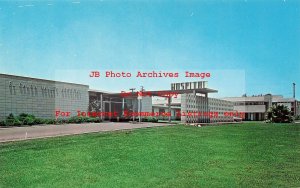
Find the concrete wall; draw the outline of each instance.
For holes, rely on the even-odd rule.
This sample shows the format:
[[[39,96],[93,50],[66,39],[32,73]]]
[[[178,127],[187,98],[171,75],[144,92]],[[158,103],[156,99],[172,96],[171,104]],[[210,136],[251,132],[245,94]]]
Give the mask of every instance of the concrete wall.
[[[266,110],[266,105],[242,105],[238,106],[234,106],[234,110],[241,112],[252,113],[262,113],[266,112],[267,108]]]
[[[231,112],[234,110],[234,106],[232,102],[219,99],[212,98],[208,98],[208,100],[209,108],[210,112],[216,112],[218,113],[218,117],[214,117],[214,116],[210,118],[210,121],[211,123],[216,122],[232,122],[233,120],[233,116],[228,116],[227,112]]]
[[[225,117],[224,112],[229,112],[233,111],[233,103],[228,101],[218,99],[199,96],[192,94],[182,94],[181,97],[181,121],[184,123],[203,123],[224,122],[229,122],[233,121],[233,117],[231,116],[226,116]],[[185,113],[196,113],[198,112],[202,113],[194,116],[186,115],[182,115]],[[216,111],[218,115],[214,115],[216,114]]]
[[[148,96],[143,96],[141,102],[141,112],[152,112],[152,97]]]
[[[33,114],[37,117],[44,118],[55,118],[55,110],[59,109],[62,111],[66,111],[71,112],[72,117],[73,116],[77,115],[76,111],[79,110],[84,111],[88,110],[89,97],[88,99],[88,90],[89,86],[85,85],[51,81],[52,80],[47,80],[25,77],[16,76],[3,74],[0,74],[0,119],[2,120],[11,113],[15,115],[19,115],[21,113],[26,113]]]
[[[197,96],[193,94],[182,94],[181,97],[181,122],[186,123],[199,123],[197,122],[205,123],[209,123],[210,121],[209,117],[208,116],[200,115],[191,116],[186,114],[190,113],[205,112],[209,112],[208,98],[207,97]]]

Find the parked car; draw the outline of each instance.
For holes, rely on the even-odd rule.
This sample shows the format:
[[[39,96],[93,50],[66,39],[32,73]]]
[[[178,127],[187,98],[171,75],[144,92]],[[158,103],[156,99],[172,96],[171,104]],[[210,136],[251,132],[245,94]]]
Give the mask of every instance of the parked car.
[[[234,122],[241,122],[242,120],[242,118],[240,117],[233,117]]]

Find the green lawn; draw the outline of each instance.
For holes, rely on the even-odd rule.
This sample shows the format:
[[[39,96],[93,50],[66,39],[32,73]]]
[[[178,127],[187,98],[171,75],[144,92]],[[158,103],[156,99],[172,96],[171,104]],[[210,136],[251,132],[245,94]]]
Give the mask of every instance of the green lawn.
[[[125,131],[106,133],[97,133],[8,143],[0,144],[0,187],[136,187],[300,187],[300,124],[263,124],[245,123],[240,125],[210,126],[200,128],[180,125],[175,126],[139,129],[131,131]]]

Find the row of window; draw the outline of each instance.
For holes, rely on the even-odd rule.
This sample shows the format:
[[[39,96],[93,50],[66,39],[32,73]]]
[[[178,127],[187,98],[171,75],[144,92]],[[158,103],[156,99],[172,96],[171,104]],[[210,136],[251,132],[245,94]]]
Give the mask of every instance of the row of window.
[[[77,99],[81,99],[81,92],[75,89],[66,89],[68,88],[61,89],[61,91],[57,88],[50,89],[45,87],[41,87],[41,96],[43,97],[54,98],[59,96],[60,93],[62,97],[62,98]],[[9,90],[11,95],[16,95],[18,90],[20,94],[23,95],[35,96],[35,97],[39,96],[39,92],[37,87],[35,86],[26,87],[25,85],[20,85],[17,89],[15,85],[10,84],[9,86]]]
[[[262,101],[260,102],[235,102],[234,104],[237,106],[250,105],[264,105],[264,102]]]

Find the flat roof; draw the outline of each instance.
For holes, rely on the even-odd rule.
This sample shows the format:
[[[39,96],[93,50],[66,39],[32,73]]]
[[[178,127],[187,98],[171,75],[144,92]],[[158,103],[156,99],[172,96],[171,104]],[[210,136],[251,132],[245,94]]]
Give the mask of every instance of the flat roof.
[[[110,92],[102,90],[90,89],[89,88],[88,92],[100,93],[107,94],[114,94],[114,92]]]
[[[164,105],[160,105],[154,104],[156,105],[152,105],[152,107],[163,108],[169,108],[169,107]],[[169,106],[172,108],[170,109],[181,109],[181,107],[179,106],[171,106],[173,105]]]
[[[143,92],[147,97],[147,93],[151,95],[149,96],[162,96],[163,93],[170,94],[178,94],[193,93],[194,91],[197,93],[205,94],[210,93],[214,93],[218,92],[217,90],[206,88],[202,88],[198,89],[194,89],[176,90],[163,90],[147,91],[143,91]],[[105,93],[101,91],[98,92],[99,93],[100,93],[104,95],[104,96],[117,97],[122,97],[122,95],[128,94],[127,98],[128,97],[137,97],[139,91],[136,91],[131,93],[131,91],[126,91],[126,93],[119,92],[117,93]],[[90,92],[97,92],[97,91],[98,90],[94,90]]]
[[[43,81],[52,82],[56,82],[66,84],[71,84],[76,85],[85,86],[89,87],[89,85],[74,83],[70,82],[66,82],[53,80],[43,79],[31,77],[25,76],[19,76],[15,75],[5,74],[0,73],[0,76],[11,77],[15,77],[23,79],[26,78],[24,79],[29,79]]]
[[[225,100],[233,102],[256,102],[265,101],[265,100],[264,96],[261,96],[257,97],[226,97],[221,99],[224,100]]]
[[[274,100],[271,102],[294,102],[297,100],[294,98],[282,98]]]
[[[226,97],[221,99],[229,101],[234,102],[267,102],[267,99],[263,96],[250,96],[248,97]],[[272,95],[272,102],[293,102],[297,99],[293,98],[285,98],[281,95]]]

